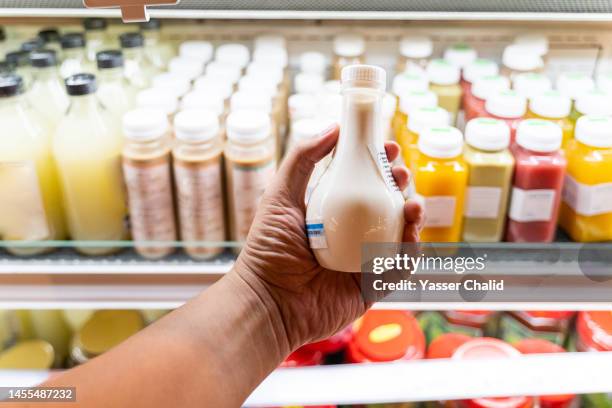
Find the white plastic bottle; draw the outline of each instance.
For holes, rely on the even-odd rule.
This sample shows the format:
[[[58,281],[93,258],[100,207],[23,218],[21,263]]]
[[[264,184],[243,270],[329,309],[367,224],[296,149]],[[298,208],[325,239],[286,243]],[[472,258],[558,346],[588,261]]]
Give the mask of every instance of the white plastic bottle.
[[[141,33],[134,32],[125,33],[120,36],[120,44],[123,51],[124,59],[124,69],[125,75],[133,86],[138,89],[143,89],[148,87],[151,83],[153,77],[160,72],[156,67],[149,62],[145,55],[144,44],[144,39]]]
[[[60,69],[61,76],[64,78],[81,73],[93,73],[95,70],[93,63],[87,59],[87,56],[85,46],[86,44],[84,35],[82,33],[74,32],[63,35],[61,39],[61,43],[63,56],[63,60]]]
[[[42,115],[46,118],[52,127],[56,126],[59,121],[64,114],[69,104],[69,100],[60,77],[57,66],[57,56],[55,51],[50,50],[32,51],[30,58],[33,75],[33,81],[27,96],[29,103]]]
[[[342,70],[343,107],[340,136],[332,162],[314,190],[307,207],[306,226],[311,246],[318,261],[325,268],[346,272],[360,272],[362,262],[361,251],[363,243],[371,242],[386,243],[400,243],[403,231],[404,223],[403,207],[404,199],[400,190],[394,181],[384,148],[385,135],[382,108],[386,79],[385,71],[380,67],[365,65],[351,65]]]
[[[105,107],[120,118],[126,112],[134,107],[135,101],[135,90],[123,74],[124,61],[121,51],[114,50],[99,52],[96,57],[99,74],[99,85],[97,95],[100,100]]]
[[[100,51],[105,49],[107,45],[107,23],[105,19],[101,18],[97,18],[86,18],[83,22],[83,27],[85,32],[87,55],[88,60],[95,64],[96,58],[96,54]]]

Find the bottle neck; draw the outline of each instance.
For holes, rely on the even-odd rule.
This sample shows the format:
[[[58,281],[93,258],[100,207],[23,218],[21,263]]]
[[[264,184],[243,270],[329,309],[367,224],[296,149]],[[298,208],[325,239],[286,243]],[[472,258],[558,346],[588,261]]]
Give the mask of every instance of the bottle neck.
[[[54,67],[34,68],[32,70],[34,80],[41,80],[45,81],[50,80],[59,80],[59,73],[57,68],[53,66]]]
[[[85,32],[85,36],[88,42],[89,41],[93,41],[100,42],[104,41],[106,35],[106,31],[104,30],[91,30]]]
[[[84,48],[70,48],[68,49],[63,49],[64,59],[80,59],[84,58],[85,54],[85,52]]]
[[[90,94],[77,96],[70,96],[70,102],[69,113],[77,115],[88,115],[93,112],[103,109],[99,101],[94,93]]]
[[[118,68],[98,69],[99,74],[98,75],[101,82],[116,82],[123,81],[124,75],[123,67],[116,67]]]
[[[160,32],[155,30],[151,30],[153,31],[147,31],[143,32],[143,36],[145,41],[146,46],[152,46],[157,45],[160,41]]]
[[[382,103],[383,93],[374,89],[358,88],[353,88],[343,91],[343,100],[341,132],[342,134],[338,142],[337,151],[338,156],[356,150],[367,150],[374,148],[381,152],[384,147],[384,135],[382,111]]]
[[[139,60],[143,58],[144,56],[144,48],[140,47],[136,47],[134,48],[124,48],[122,51],[125,58],[125,59],[130,60]]]

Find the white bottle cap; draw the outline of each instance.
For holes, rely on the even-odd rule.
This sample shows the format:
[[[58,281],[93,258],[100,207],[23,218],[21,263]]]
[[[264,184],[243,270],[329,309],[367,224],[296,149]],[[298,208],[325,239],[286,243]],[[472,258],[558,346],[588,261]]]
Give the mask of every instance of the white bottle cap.
[[[139,92],[136,96],[136,105],[140,108],[149,108],[160,109],[167,115],[172,115],[178,110],[178,100],[173,93],[163,88],[149,88]]]
[[[215,56],[215,60],[221,62],[219,63],[226,64],[236,66],[242,69],[248,64],[250,57],[249,49],[245,45],[236,43],[231,43],[229,44],[223,44],[217,48]]]
[[[451,118],[449,112],[442,108],[438,107],[420,107],[412,110],[410,113],[410,117],[408,121],[408,129],[415,134],[420,134],[425,128],[432,127],[449,126]]]
[[[188,109],[180,112],[174,117],[174,130],[177,139],[189,142],[207,142],[218,136],[220,127],[217,113],[204,109]]]
[[[450,126],[437,126],[424,128],[419,136],[418,144],[418,148],[420,152],[430,157],[444,159],[457,157],[462,153],[463,147],[463,138],[460,130]]]
[[[438,106],[438,100],[437,96],[434,92],[430,91],[412,91],[401,95],[399,101],[399,105],[400,111],[406,114],[410,115],[412,110],[414,109],[423,107],[428,108],[432,108]]]
[[[168,69],[170,73],[174,74],[179,75],[191,81],[199,76],[203,73],[204,69],[204,64],[200,60],[184,57],[175,57],[170,60],[168,65]]]
[[[288,64],[288,54],[285,48],[269,47],[260,47],[254,50],[253,57],[253,61],[256,62],[280,68],[284,70]]]
[[[425,36],[403,36],[400,41],[399,49],[400,55],[406,58],[417,59],[421,59],[428,58],[432,55],[433,51],[433,42],[429,37]]]
[[[327,94],[322,96],[319,103],[319,109],[318,116],[326,118],[335,122],[339,122],[341,118],[342,107],[343,99],[341,95],[337,94]]]
[[[497,75],[490,76],[484,76],[479,78],[475,80],[471,89],[472,94],[477,98],[485,100],[492,94],[499,92],[505,91],[510,89],[510,82],[508,78],[503,76]]]
[[[319,92],[323,86],[324,80],[322,76],[313,74],[300,73],[295,76],[294,83],[294,88],[297,93],[308,93],[313,94]]]
[[[188,41],[181,43],[179,49],[179,56],[197,60],[204,64],[208,63],[212,59],[213,53],[213,48],[212,44],[206,41]]]
[[[296,121],[292,124],[291,133],[292,143],[299,143],[299,142],[317,137],[331,125],[330,121],[322,119],[309,118],[305,118]]]
[[[238,85],[238,90],[240,91],[252,93],[258,93],[263,96],[264,95],[268,97],[269,99],[274,98],[278,91],[277,84],[266,79],[258,76],[250,75],[246,75],[239,80]]]
[[[479,58],[474,61],[463,68],[463,76],[466,81],[473,84],[477,79],[488,76],[497,76],[499,73],[499,67],[497,63],[491,60]]]
[[[390,119],[394,116],[396,110],[397,104],[397,98],[393,94],[389,93],[385,93],[382,103],[382,115],[385,120]]]
[[[612,116],[590,115],[586,115],[579,118],[576,124],[575,133],[576,140],[591,147],[602,148],[612,148]]]
[[[612,95],[608,92],[597,90],[591,90],[580,95],[576,100],[575,107],[578,112],[584,115],[612,115]]]
[[[447,48],[444,52],[444,59],[453,65],[461,69],[465,67],[473,62],[477,59],[477,53],[475,49],[470,46],[466,44],[455,44]]]
[[[304,118],[315,117],[317,110],[317,101],[316,97],[310,94],[292,94],[288,99],[288,103],[289,117],[293,120]]]
[[[151,141],[159,138],[165,134],[169,129],[167,115],[162,110],[151,108],[137,108],[124,114],[122,119],[123,133],[126,138],[133,141],[142,142]]]
[[[562,95],[557,91],[548,91],[534,97],[530,103],[529,109],[534,113],[545,118],[563,118],[569,116],[571,109],[571,101],[569,97]]]
[[[610,93],[612,93],[612,71],[608,71],[610,72],[604,72],[600,73],[597,77],[597,88],[600,90]]]
[[[534,52],[532,48],[528,46],[520,44],[512,44],[505,47],[502,56],[502,62],[504,66],[512,70],[526,72],[541,69],[544,65],[542,58],[538,53]]]
[[[502,91],[491,94],[487,98],[485,104],[485,110],[492,115],[503,118],[520,118],[526,113],[527,101],[525,97],[519,95],[513,91]]]
[[[526,47],[530,49],[537,55],[541,57],[545,56],[549,50],[549,44],[548,40],[546,36],[541,34],[522,34],[515,37],[514,43]]]
[[[357,57],[362,55],[365,51],[365,41],[362,35],[356,34],[340,34],[342,35],[337,35],[334,39],[333,45],[335,54],[342,57]]]
[[[343,89],[347,88],[356,87],[371,88],[380,90],[384,90],[386,87],[386,73],[384,69],[380,67],[372,65],[357,64],[355,65],[350,65],[343,68],[341,72],[341,84]]]
[[[432,84],[441,85],[451,85],[459,83],[460,77],[460,69],[456,66],[443,59],[435,59],[430,61],[427,67],[427,74],[429,79]]]
[[[562,128],[557,124],[547,120],[537,119],[526,119],[521,122],[518,127],[516,133],[516,143],[520,146],[528,150],[545,153],[557,151],[561,148],[562,140]]]
[[[200,90],[196,90],[189,93],[182,98],[180,106],[182,110],[195,109],[199,110],[204,109],[213,112],[219,117],[224,111],[224,98],[219,94]]]
[[[206,75],[198,78],[194,83],[194,90],[207,92],[219,96],[223,100],[229,98],[233,92],[233,84],[229,81],[225,81],[220,79],[213,76]]]
[[[324,54],[317,52],[305,52],[300,55],[299,61],[299,65],[301,72],[311,74],[319,75],[324,76],[326,71],[327,66],[327,62]]]
[[[271,121],[269,115],[259,110],[239,110],[229,114],[226,123],[227,138],[231,141],[249,144],[260,142],[271,136]]]
[[[222,79],[229,82],[233,85],[237,83],[241,76],[241,68],[235,65],[213,61],[206,66],[206,76],[208,76]]]
[[[530,99],[535,97],[552,89],[552,81],[547,76],[542,74],[529,72],[530,73],[521,73],[516,75],[513,79],[513,89],[520,95]]]
[[[497,119],[489,118],[477,118],[469,121],[466,126],[465,131],[465,135],[466,143],[474,148],[486,151],[499,151],[508,148],[510,141],[510,129],[506,122]]]
[[[248,65],[246,70],[246,74],[252,76],[257,76],[273,83],[277,86],[283,81],[284,74],[282,68],[270,65],[264,62],[253,62]]]
[[[161,88],[166,89],[170,92],[174,94],[177,98],[182,96],[188,92],[191,86],[189,80],[175,73],[168,73],[170,72],[157,75],[152,79],[152,88]]]
[[[340,94],[341,92],[342,87],[340,81],[336,80],[327,80],[323,85],[323,89],[324,89],[326,93],[335,94]]]
[[[254,41],[254,45],[256,49],[261,47],[262,48],[268,47],[273,48],[286,48],[286,41],[285,37],[279,34],[262,34],[255,37]]]
[[[569,97],[573,100],[575,100],[582,94],[595,88],[594,80],[591,77],[581,73],[571,72],[565,72],[560,74],[557,79],[556,86],[557,90],[562,94]]]
[[[395,95],[400,96],[404,94],[412,91],[416,91],[423,92],[429,90],[429,81],[427,77],[424,73],[413,71],[405,71],[395,76],[392,83],[392,91]]]
[[[269,115],[272,109],[272,103],[271,99],[268,95],[257,92],[240,91],[233,94],[230,100],[230,111],[232,112],[242,110],[255,110],[263,112]]]

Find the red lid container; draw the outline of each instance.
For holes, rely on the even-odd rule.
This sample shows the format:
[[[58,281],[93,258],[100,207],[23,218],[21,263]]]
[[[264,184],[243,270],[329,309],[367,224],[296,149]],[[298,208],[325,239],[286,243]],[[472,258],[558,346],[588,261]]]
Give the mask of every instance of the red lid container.
[[[612,311],[591,311],[589,312],[580,312],[577,319],[576,328],[578,336],[577,347],[579,351],[612,351]]]
[[[303,346],[304,349],[319,351],[325,355],[328,354],[332,354],[340,351],[346,347],[350,340],[352,335],[352,328],[349,326],[332,336],[327,339],[317,342],[308,344]]]
[[[426,359],[440,359],[451,358],[455,351],[463,344],[473,339],[471,336],[458,333],[446,333],[439,336],[429,344]]]
[[[298,367],[313,366],[322,364],[323,360],[323,355],[320,351],[308,349],[302,347],[290,354],[280,366],[283,367]]]

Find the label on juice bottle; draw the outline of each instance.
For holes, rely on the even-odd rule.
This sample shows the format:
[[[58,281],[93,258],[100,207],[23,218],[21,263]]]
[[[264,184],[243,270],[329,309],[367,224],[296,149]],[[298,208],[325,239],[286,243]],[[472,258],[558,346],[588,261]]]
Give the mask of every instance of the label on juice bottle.
[[[417,195],[417,200],[423,205],[425,217],[424,227],[451,227],[454,222],[456,203],[456,197],[452,196],[427,196]]]
[[[391,164],[389,163],[387,155],[384,149],[382,151],[378,149],[373,145],[369,145],[369,150],[374,160],[375,161],[383,179],[391,191],[401,191],[396,183],[391,170],[392,170]]]
[[[563,194],[563,201],[577,213],[586,216],[594,216],[612,212],[612,183],[604,183],[592,185],[583,184],[577,181],[570,175],[566,175],[565,180]]]
[[[555,190],[545,189],[526,190],[514,187],[512,191],[512,197],[509,212],[509,218],[515,221],[521,222],[550,221],[553,213],[555,201]]]
[[[502,189],[497,187],[468,187],[467,192],[466,205],[464,215],[468,218],[494,219],[498,218],[501,198],[502,194]]]
[[[51,232],[47,220],[35,163],[30,161],[18,161],[14,162],[0,162],[0,236],[6,240],[42,240],[50,238]]]
[[[312,220],[308,220],[306,223],[306,230],[310,245],[311,249],[324,249],[328,247],[328,246],[325,234],[324,225],[322,219],[316,219]]]

